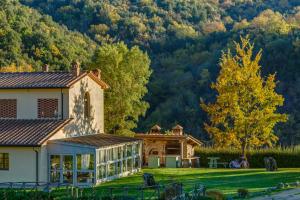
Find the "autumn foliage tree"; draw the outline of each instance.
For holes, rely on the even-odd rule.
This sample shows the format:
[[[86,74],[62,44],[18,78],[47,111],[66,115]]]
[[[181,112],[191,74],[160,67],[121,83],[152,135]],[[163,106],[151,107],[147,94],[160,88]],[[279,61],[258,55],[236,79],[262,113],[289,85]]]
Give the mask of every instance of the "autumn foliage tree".
[[[1,67],[0,68],[0,72],[32,72],[33,70],[33,69],[31,65],[27,65],[17,66],[14,64],[12,64],[7,66]]]
[[[223,54],[220,63],[221,70],[216,82],[212,84],[212,88],[216,90],[218,94],[215,103],[204,104],[202,101],[201,106],[207,113],[210,119],[210,123],[205,123],[205,129],[213,138],[214,145],[218,147],[228,147],[241,148],[243,156],[246,156],[246,150],[252,148],[266,146],[272,146],[278,139],[273,130],[275,125],[279,122],[285,122],[287,119],[287,115],[276,112],[278,107],[283,105],[284,99],[282,95],[276,93],[275,89],[276,85],[274,74],[270,74],[266,78],[261,76],[261,67],[259,63],[263,51],[260,51],[254,56],[253,47],[247,36],[246,38],[241,38],[241,43],[235,43],[236,55],[233,55],[229,50]]]

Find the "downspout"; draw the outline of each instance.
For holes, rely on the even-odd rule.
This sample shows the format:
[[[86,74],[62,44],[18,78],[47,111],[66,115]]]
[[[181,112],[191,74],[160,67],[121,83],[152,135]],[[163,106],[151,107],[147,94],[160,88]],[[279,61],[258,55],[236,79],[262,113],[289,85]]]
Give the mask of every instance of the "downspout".
[[[63,105],[64,101],[63,100],[63,96],[62,87],[61,89],[61,118],[63,121],[63,111],[64,113],[63,108],[64,108]]]
[[[38,154],[39,156],[38,151],[38,149],[37,151],[34,147],[33,150],[35,151],[36,155],[36,180],[37,184],[39,181],[39,159]]]

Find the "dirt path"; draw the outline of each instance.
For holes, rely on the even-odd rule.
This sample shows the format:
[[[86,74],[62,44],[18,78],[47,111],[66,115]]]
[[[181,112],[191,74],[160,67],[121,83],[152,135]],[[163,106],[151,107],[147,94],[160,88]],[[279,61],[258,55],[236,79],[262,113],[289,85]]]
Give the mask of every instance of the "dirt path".
[[[277,194],[270,195],[254,198],[251,200],[300,200],[300,188],[295,188],[297,189],[293,189],[277,193]]]

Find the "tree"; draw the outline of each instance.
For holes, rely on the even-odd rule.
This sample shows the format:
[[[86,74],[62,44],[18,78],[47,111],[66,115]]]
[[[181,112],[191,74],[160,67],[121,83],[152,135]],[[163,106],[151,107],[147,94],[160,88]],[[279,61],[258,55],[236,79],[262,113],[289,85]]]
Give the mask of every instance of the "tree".
[[[24,65],[20,66],[16,66],[15,64],[11,64],[11,65],[3,67],[0,67],[0,72],[32,72],[33,70],[32,66],[30,65],[22,66]]]
[[[150,60],[147,54],[142,52],[138,47],[133,47],[129,49],[124,43],[117,43],[115,44],[105,44],[96,51],[91,64],[92,68],[99,68],[103,72],[102,75],[103,80],[107,82],[110,87],[105,93],[105,131],[108,133],[120,134],[125,135],[129,135],[133,133],[131,130],[136,127],[136,124],[140,116],[144,115],[148,107],[148,103],[142,99],[147,92],[146,84],[148,83],[151,72],[150,67]]]
[[[261,67],[259,63],[262,54],[260,50],[256,55],[252,55],[254,46],[249,41],[249,37],[241,38],[241,44],[235,43],[236,51],[236,55],[232,55],[230,51],[223,53],[220,63],[221,70],[216,82],[212,84],[212,88],[216,90],[218,94],[215,103],[206,104],[202,102],[201,106],[208,114],[210,118],[210,123],[205,123],[205,130],[213,136],[214,144],[219,147],[232,147],[241,148],[243,156],[246,156],[246,150],[252,147],[270,146],[278,140],[273,130],[274,126],[279,122],[285,122],[288,116],[276,112],[277,108],[283,105],[284,100],[283,96],[275,92],[276,83],[274,74],[270,74],[265,78],[261,76]]]

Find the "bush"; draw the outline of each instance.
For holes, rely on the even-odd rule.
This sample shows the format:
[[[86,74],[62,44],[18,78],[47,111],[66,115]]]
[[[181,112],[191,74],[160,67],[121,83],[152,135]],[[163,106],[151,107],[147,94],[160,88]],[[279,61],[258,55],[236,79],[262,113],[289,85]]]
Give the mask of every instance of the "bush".
[[[226,198],[226,197],[221,191],[217,190],[209,190],[206,192],[206,196],[215,200],[225,200]]]
[[[280,168],[296,168],[300,167],[300,148],[281,148],[277,147],[279,148],[266,149],[252,150],[248,151],[247,156],[250,166],[250,168],[265,168],[264,157],[273,157],[277,162],[277,166]],[[228,149],[214,148],[211,147],[207,148],[200,148],[196,149],[195,154],[200,157],[200,163],[202,167],[208,167],[208,161],[207,157],[220,157],[220,162],[229,162],[241,156],[241,151],[236,149]]]

